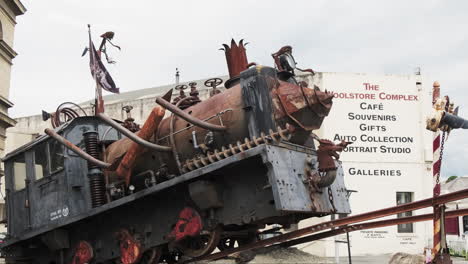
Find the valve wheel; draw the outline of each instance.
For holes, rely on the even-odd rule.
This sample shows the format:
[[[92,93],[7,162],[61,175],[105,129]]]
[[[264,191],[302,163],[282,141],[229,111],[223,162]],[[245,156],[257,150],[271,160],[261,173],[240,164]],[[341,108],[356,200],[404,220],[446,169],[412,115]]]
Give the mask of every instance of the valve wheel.
[[[210,87],[215,88],[217,86],[221,85],[223,82],[223,80],[219,78],[211,78],[207,80],[204,83],[204,84],[206,87]]]
[[[184,90],[188,88],[188,86],[184,84],[185,85],[179,85],[175,86],[175,89],[178,90]]]
[[[215,250],[219,243],[222,231],[220,227],[216,227],[213,231],[204,231],[199,235],[194,237],[190,237],[186,238],[181,241],[177,242],[175,246],[182,252],[182,254],[193,258],[203,256],[209,254]]]

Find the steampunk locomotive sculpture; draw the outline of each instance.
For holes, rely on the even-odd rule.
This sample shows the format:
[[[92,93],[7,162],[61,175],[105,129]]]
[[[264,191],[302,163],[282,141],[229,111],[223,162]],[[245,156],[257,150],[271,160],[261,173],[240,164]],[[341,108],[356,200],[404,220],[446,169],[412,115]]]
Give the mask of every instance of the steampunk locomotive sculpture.
[[[156,100],[157,105],[141,128],[129,122],[120,123],[102,114],[74,118],[54,130],[46,129],[46,134],[7,155],[5,161],[8,219],[8,237],[1,248],[9,263],[112,263],[119,261],[124,264],[143,263],[175,262],[209,254],[216,248],[223,250],[259,240],[259,230],[273,223],[286,227],[303,219],[337,213],[350,213],[349,205],[338,154],[347,145],[346,141],[336,145],[329,141],[318,139],[311,131],[319,128],[332,107],[332,95],[315,87],[309,88],[306,82],[297,82],[294,72],[296,68],[290,47],[285,47],[273,55],[276,68],[248,63],[242,41],[238,44],[232,41],[231,46],[224,45],[231,79],[226,82],[224,92],[218,89],[219,79],[208,80],[206,85],[211,87],[210,98],[201,101],[193,83],[188,96],[179,85],[180,95],[170,104],[171,92]],[[320,143],[319,149],[315,148],[314,139]],[[266,228],[263,234],[277,230]],[[166,109],[171,115],[164,119]]]

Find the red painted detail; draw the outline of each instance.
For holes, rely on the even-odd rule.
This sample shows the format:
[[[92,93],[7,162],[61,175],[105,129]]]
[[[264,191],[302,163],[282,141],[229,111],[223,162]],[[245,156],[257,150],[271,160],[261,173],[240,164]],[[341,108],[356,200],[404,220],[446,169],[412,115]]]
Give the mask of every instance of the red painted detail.
[[[433,194],[436,196],[440,195],[441,188],[440,184],[436,184],[433,190]]]
[[[148,150],[144,147],[132,141],[131,145],[126,152],[117,169],[116,168],[116,172],[120,177],[124,178],[127,186],[130,184],[132,172],[139,157]],[[137,135],[141,138],[145,140],[149,140],[157,130],[158,127],[165,114],[165,110],[160,107],[155,107],[151,112],[140,131],[137,132]]]
[[[433,150],[434,152],[439,149],[440,145],[440,133],[433,141]]]
[[[122,229],[118,234],[119,243],[120,251],[120,259],[122,264],[132,264],[137,263],[140,259],[142,255],[143,251],[142,253],[141,243],[130,234],[128,230]]]
[[[180,212],[178,221],[177,221],[175,226],[170,234],[169,233],[168,239],[171,240],[179,241],[187,237],[193,237],[199,235],[202,229],[202,221],[200,216],[197,211],[189,207],[186,207]]]
[[[440,173],[441,163],[441,161],[439,160],[434,163],[433,164],[433,174],[434,176]]]
[[[449,218],[446,217],[445,220],[445,228],[446,234],[455,235],[459,236],[459,217]]]
[[[92,246],[87,242],[85,241],[80,241],[77,246],[76,246],[74,255],[71,264],[83,264],[88,263],[93,259],[94,255]]]

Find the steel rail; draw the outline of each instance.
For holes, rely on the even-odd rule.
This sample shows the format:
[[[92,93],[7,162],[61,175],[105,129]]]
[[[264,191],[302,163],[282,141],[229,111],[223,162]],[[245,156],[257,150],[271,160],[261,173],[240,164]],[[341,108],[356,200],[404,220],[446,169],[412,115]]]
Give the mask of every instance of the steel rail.
[[[99,167],[104,169],[109,168],[112,164],[104,162],[93,157],[68,140],[61,136],[56,132],[53,129],[47,128],[44,131],[45,133],[56,140],[61,144],[75,153],[82,158]]]
[[[259,241],[251,245],[247,245],[236,248],[230,249],[206,256],[192,259],[189,261],[210,260],[214,260],[239,252],[246,250],[269,246],[270,245],[300,237],[335,227],[352,224],[365,221],[392,215],[409,211],[421,209],[432,206],[435,204],[444,204],[448,202],[459,200],[466,198],[468,198],[468,189],[458,191],[432,198],[430,198],[386,208],[375,211],[359,214],[340,219],[325,222],[307,227],[270,238]]]
[[[164,99],[160,97],[156,97],[156,103],[157,103],[171,112],[179,117],[192,124],[199,127],[212,131],[226,131],[227,127],[222,125],[218,125],[206,122],[200,119],[194,117],[190,115],[174,105]]]
[[[338,235],[343,233],[357,231],[365,229],[378,228],[390,226],[395,225],[412,223],[432,220],[434,216],[433,212],[428,214],[391,219],[369,222],[341,227],[340,228],[324,232],[317,234],[311,235],[288,241],[280,243],[273,246],[288,247],[316,240]],[[468,209],[459,209],[459,210],[446,211],[446,218],[451,218],[466,215],[468,215]]]
[[[152,143],[141,138],[113,120],[109,117],[102,113],[100,113],[96,115],[103,121],[118,131],[126,136],[131,140],[138,144],[150,149],[162,152],[171,152],[173,148],[166,146],[164,146]]]

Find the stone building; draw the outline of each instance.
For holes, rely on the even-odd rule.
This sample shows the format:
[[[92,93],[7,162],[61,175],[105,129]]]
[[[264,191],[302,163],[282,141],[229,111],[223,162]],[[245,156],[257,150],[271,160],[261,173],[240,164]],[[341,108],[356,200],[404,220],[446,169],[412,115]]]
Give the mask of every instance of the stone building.
[[[13,48],[14,38],[14,31],[16,23],[16,17],[25,13],[26,10],[22,3],[18,0],[1,0],[0,3],[0,156],[4,156],[6,136],[6,129],[15,125],[16,121],[8,116],[8,108],[12,107],[13,103],[8,99],[9,97],[10,82],[12,62],[17,54]],[[3,170],[0,171],[0,176],[3,175]]]

